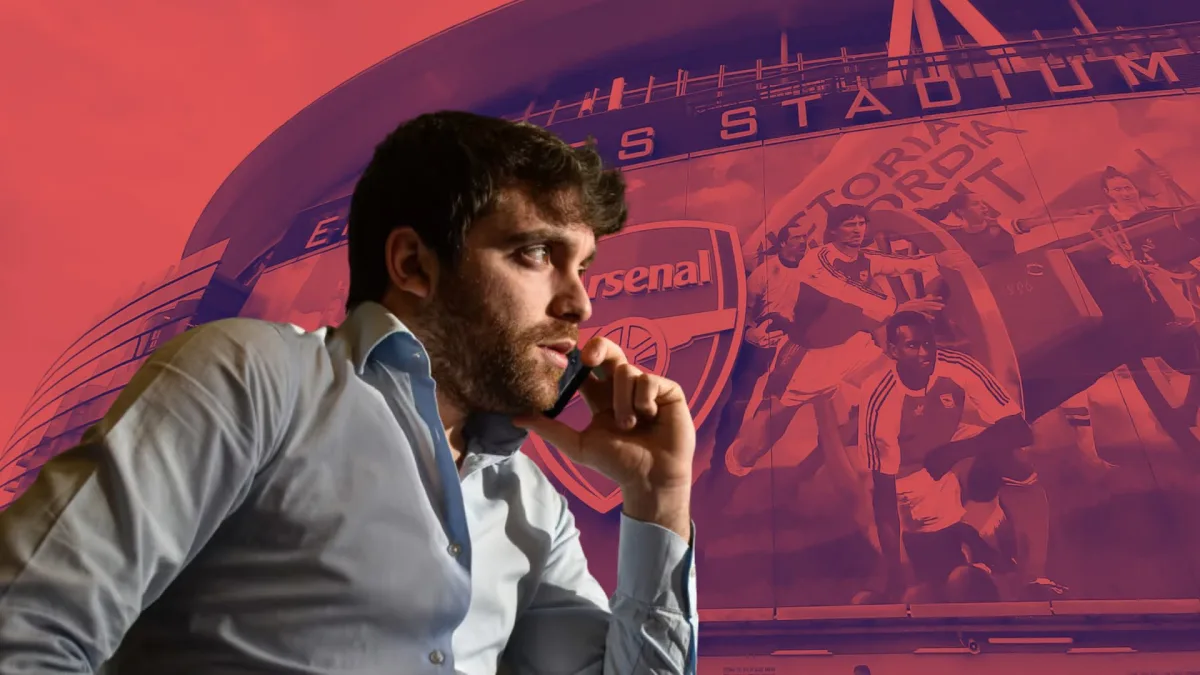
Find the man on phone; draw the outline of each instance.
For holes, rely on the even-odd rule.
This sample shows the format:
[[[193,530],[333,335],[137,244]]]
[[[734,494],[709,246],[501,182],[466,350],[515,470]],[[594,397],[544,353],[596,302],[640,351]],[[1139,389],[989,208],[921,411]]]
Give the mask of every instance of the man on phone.
[[[597,238],[621,230],[626,218],[623,180],[589,147],[573,149],[543,129],[464,113],[442,112],[406,121],[380,144],[353,194],[349,220],[349,314],[341,326],[309,332],[247,318],[201,325],[166,344],[143,365],[107,415],[76,447],[47,464],[33,487],[0,517],[0,673],[93,673],[112,658],[117,673],[494,673],[498,670],[567,673],[695,673],[696,621],[690,506],[695,427],[679,385],[636,368],[613,342],[595,338],[570,358],[591,308],[581,276],[594,254]],[[590,573],[567,502],[519,448],[533,429],[571,458],[609,476],[623,491],[617,589],[610,600]],[[599,372],[580,389],[594,416],[581,432],[538,414],[554,405],[575,361]]]

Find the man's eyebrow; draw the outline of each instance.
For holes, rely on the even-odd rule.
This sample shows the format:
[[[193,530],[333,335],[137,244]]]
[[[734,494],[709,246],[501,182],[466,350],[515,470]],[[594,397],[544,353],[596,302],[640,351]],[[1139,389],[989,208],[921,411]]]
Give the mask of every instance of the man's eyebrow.
[[[510,246],[519,246],[545,242],[558,243],[568,243],[568,238],[562,228],[548,227],[540,227],[535,229],[523,230],[506,234],[502,238],[503,243]]]

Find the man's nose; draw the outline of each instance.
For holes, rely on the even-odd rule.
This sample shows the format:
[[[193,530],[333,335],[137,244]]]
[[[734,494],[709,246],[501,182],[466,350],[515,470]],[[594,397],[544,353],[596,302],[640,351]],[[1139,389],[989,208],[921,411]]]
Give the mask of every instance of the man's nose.
[[[585,282],[581,275],[576,273],[566,273],[562,285],[556,295],[554,313],[558,318],[576,323],[586,322],[592,316],[592,306]]]

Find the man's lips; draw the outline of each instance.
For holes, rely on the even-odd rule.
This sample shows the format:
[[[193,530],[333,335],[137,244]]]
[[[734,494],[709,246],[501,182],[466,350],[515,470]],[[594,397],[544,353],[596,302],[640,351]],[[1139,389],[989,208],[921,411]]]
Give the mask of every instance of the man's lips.
[[[560,341],[538,344],[540,350],[550,363],[565,370],[569,364],[569,354],[575,347],[575,342],[571,340],[560,340]]]
[[[565,355],[570,353],[574,349],[576,344],[574,340],[567,339],[555,341],[552,342],[540,343],[539,346],[558,352]]]

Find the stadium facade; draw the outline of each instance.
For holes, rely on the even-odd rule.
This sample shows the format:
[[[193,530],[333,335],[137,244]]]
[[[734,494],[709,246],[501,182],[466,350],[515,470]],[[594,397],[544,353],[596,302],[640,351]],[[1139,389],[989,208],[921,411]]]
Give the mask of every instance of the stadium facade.
[[[593,137],[607,162],[627,172],[632,221],[627,231],[606,241],[587,281],[596,312],[583,332],[618,339],[641,365],[683,383],[701,431],[696,517],[704,534],[702,608],[705,669],[754,667],[783,672],[850,672],[858,664],[883,672],[1008,672],[1053,658],[1094,672],[1177,669],[1193,660],[1200,620],[1200,446],[1189,411],[1190,378],[1171,353],[1127,345],[1107,350],[1116,309],[1079,260],[1090,250],[1123,252],[1173,335],[1196,330],[1197,294],[1191,234],[1200,175],[1192,158],[1200,140],[1200,8],[1173,3],[1017,2],[982,0],[847,0],[834,8],[814,0],[672,3],[656,0],[590,2],[521,0],[394,54],[313,103],[263,142],[227,179],[199,218],[180,262],[114,309],[68,348],[40,383],[0,458],[0,506],[19,496],[46,460],[74,443],[106,410],[150,350],[188,327],[230,315],[257,317],[311,328],[340,322],[346,292],[345,229],[349,195],[375,144],[401,120],[438,108],[470,109],[545,126],[573,144]],[[1061,587],[1052,598],[1030,598],[997,582],[997,595],[981,602],[852,602],[870,583],[877,556],[855,495],[837,492],[812,405],[802,405],[775,443],[732,461],[718,426],[751,424],[768,367],[748,378],[744,356],[757,320],[751,274],[779,254],[781,239],[801,231],[817,245],[832,209],[843,203],[870,208],[869,235],[879,251],[895,256],[963,248],[976,264],[946,275],[951,290],[939,333],[1022,405],[1036,439],[1029,454],[1047,494],[1050,520],[1044,573]],[[601,551],[615,544],[619,494],[611,484],[533,439],[525,449],[570,495],[598,577],[611,589],[616,571]],[[854,427],[855,385],[837,383],[820,398],[844,426]],[[996,502],[967,505],[961,520],[987,536],[1008,513]],[[920,296],[927,279],[907,272],[882,281],[882,293],[900,301]],[[968,226],[967,202],[981,206],[981,231]],[[1098,234],[1095,222],[1110,215],[1118,225]]]

